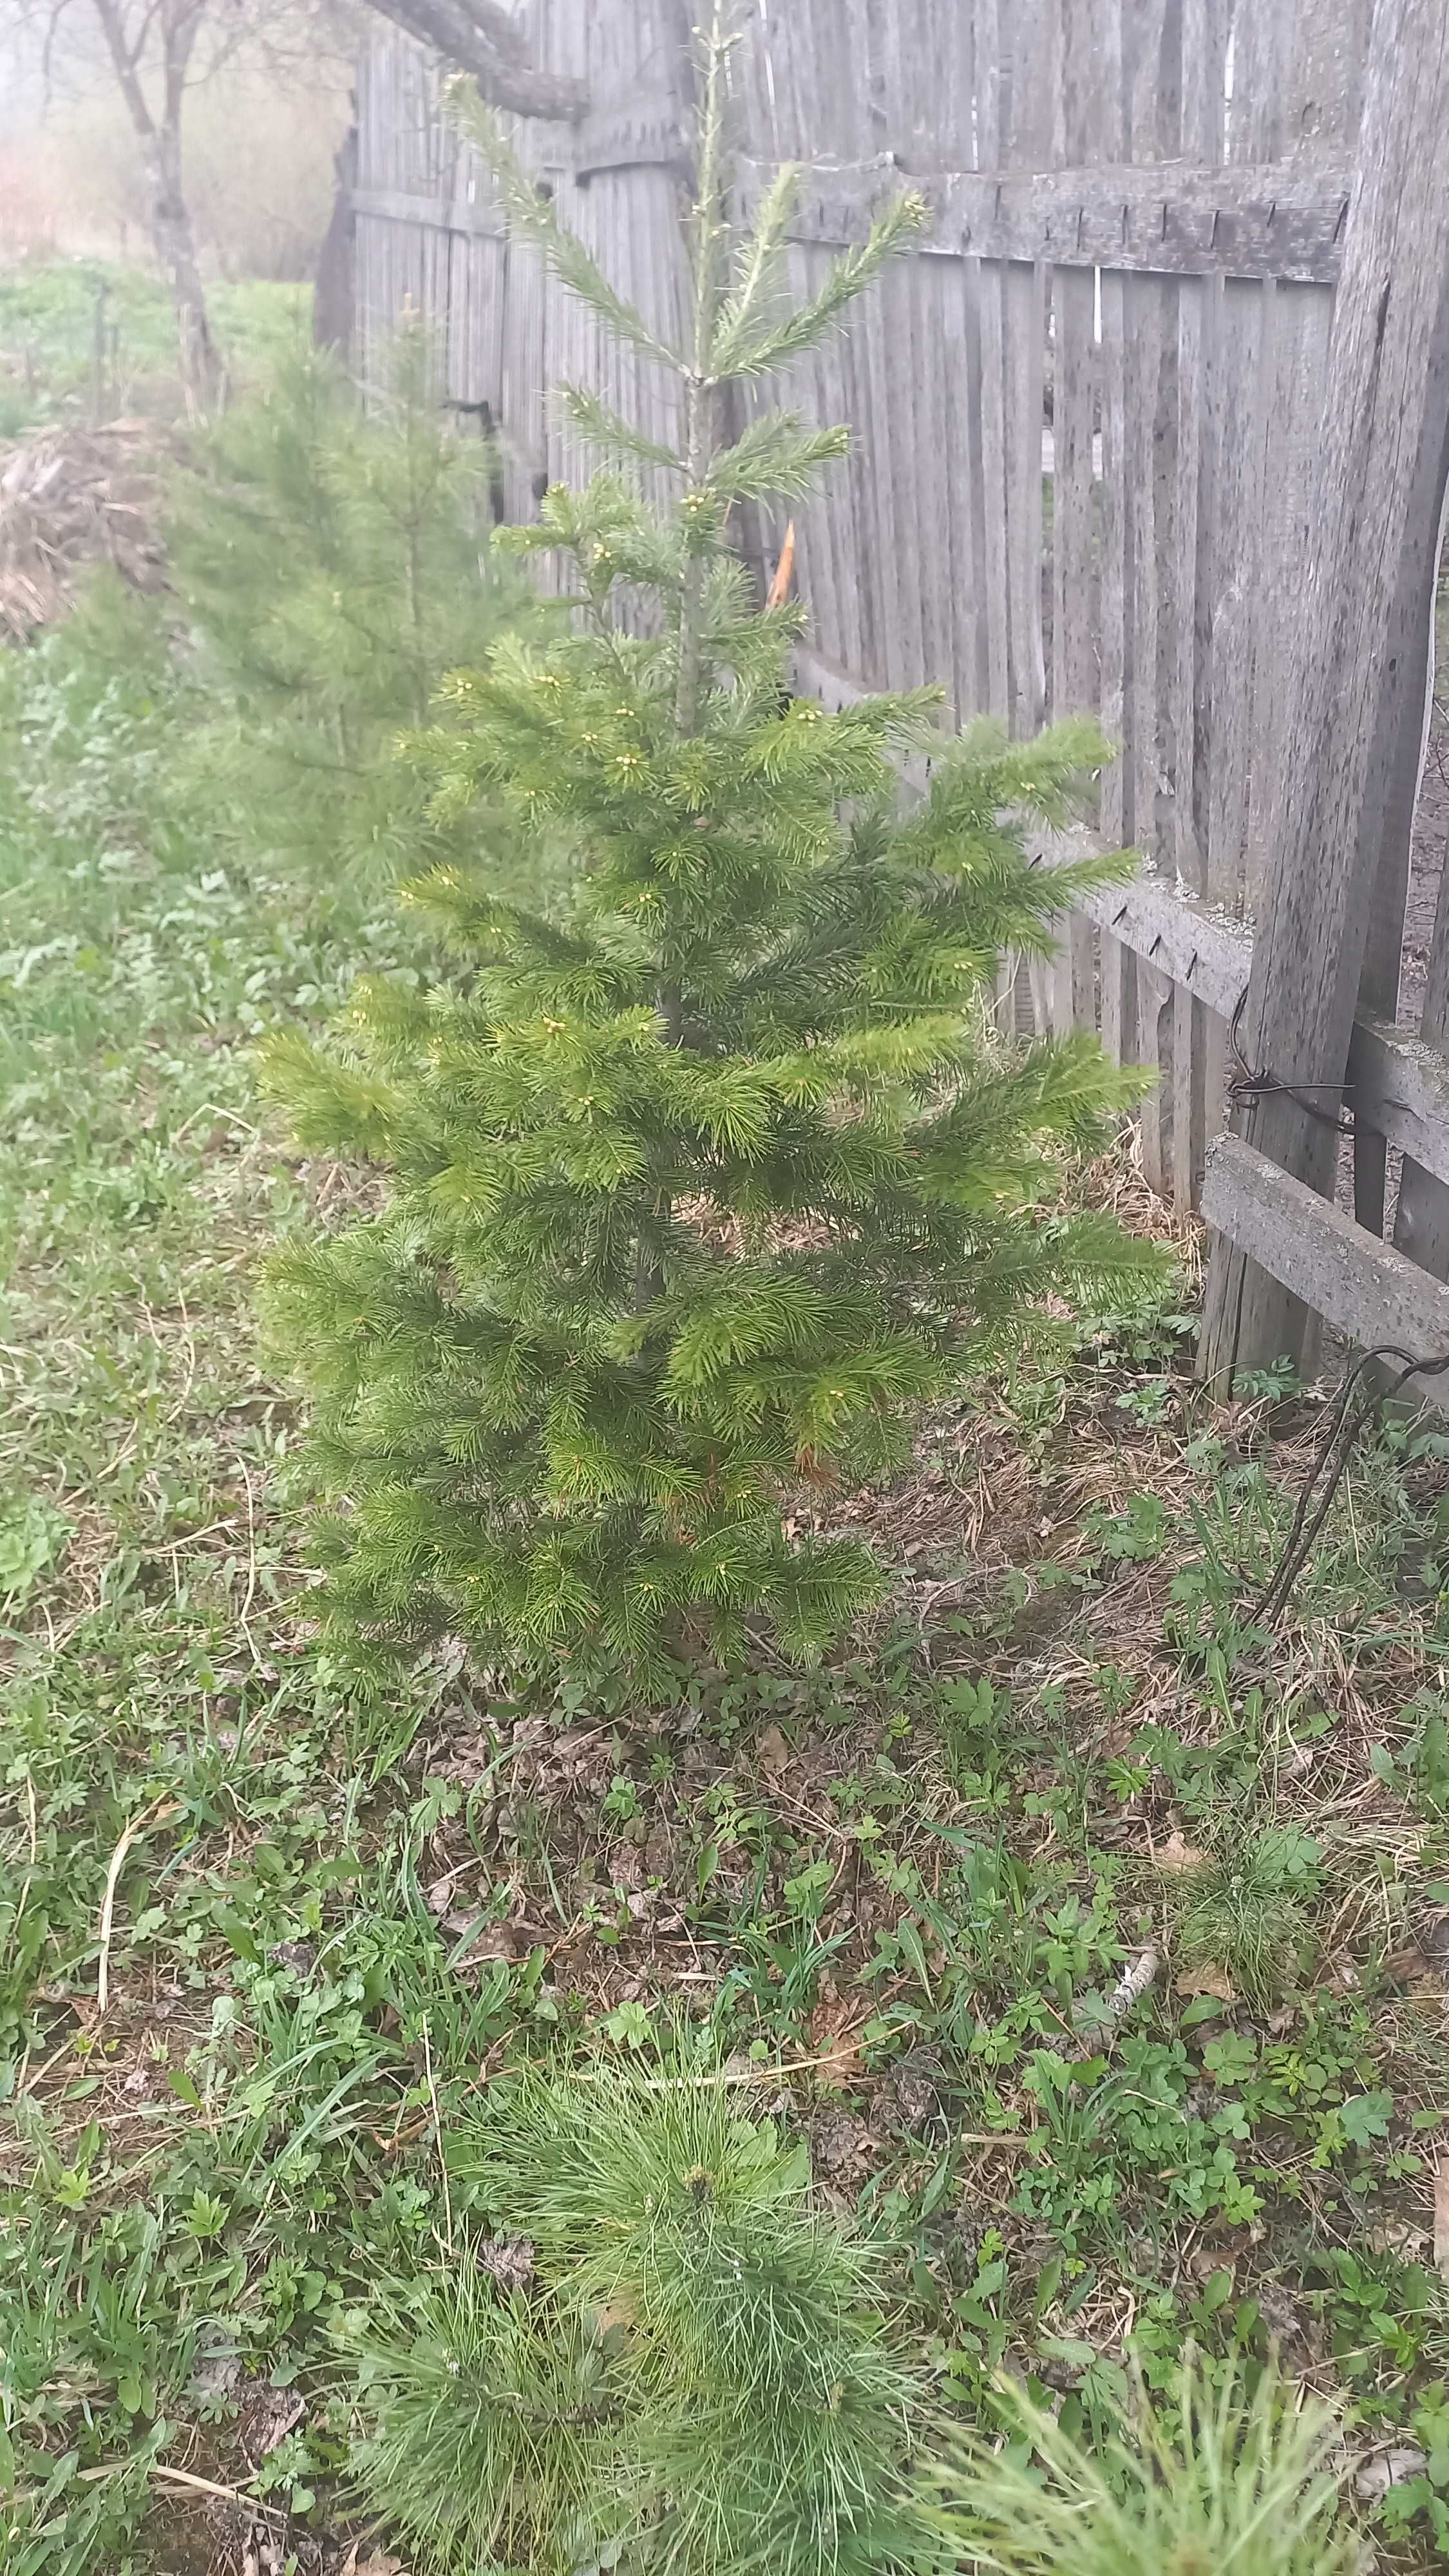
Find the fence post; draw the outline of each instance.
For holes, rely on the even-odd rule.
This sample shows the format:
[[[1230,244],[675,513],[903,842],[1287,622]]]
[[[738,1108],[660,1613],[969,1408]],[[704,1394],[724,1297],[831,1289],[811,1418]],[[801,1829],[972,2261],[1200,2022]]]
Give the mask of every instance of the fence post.
[[[1392,727],[1397,747],[1382,816],[1368,916],[1367,942],[1358,997],[1359,1014],[1391,1022],[1398,1020],[1405,919],[1410,881],[1414,816],[1428,742],[1434,674],[1434,625],[1439,558],[1443,535],[1443,499],[1449,454],[1446,450],[1439,467],[1440,501],[1434,543],[1412,548],[1402,569],[1411,594],[1405,608],[1410,624],[1410,645],[1398,658],[1393,704],[1384,708],[1384,722]],[[1353,1143],[1355,1216],[1360,1225],[1382,1236],[1386,1212],[1387,1138],[1372,1129],[1356,1126]],[[1427,1009],[1423,1037],[1441,1042],[1445,1031],[1428,1026]],[[1399,1206],[1412,1167],[1405,1165]],[[1350,1086],[1355,1080],[1354,1054],[1350,1051]]]
[[[1429,1172],[1406,1151],[1403,1161],[1394,1231],[1394,1244],[1437,1278],[1449,1281],[1449,1183]],[[1419,1029],[1421,1044],[1449,1056],[1449,854],[1446,850],[1437,897]],[[1436,695],[1435,628],[1439,563],[1449,523],[1449,447],[1446,443],[1446,484],[1436,542],[1426,641],[1426,691],[1418,777],[1427,748]]]
[[[1449,410],[1449,18],[1442,0],[1376,0],[1357,181],[1349,216],[1329,361],[1321,494],[1303,587],[1302,643],[1272,820],[1278,866],[1257,929],[1240,1044],[1252,1071],[1333,1107],[1344,1079],[1377,852],[1399,740],[1390,714],[1400,696],[1399,667],[1413,646],[1412,551],[1430,548],[1437,519],[1436,484]],[[1238,1371],[1301,1355],[1306,1315],[1296,1301],[1222,1234],[1213,1245],[1203,1332],[1202,1375],[1225,1392]],[[1238,1110],[1234,1127],[1272,1161],[1326,1197],[1334,1188],[1338,1133],[1284,1092],[1267,1092]]]

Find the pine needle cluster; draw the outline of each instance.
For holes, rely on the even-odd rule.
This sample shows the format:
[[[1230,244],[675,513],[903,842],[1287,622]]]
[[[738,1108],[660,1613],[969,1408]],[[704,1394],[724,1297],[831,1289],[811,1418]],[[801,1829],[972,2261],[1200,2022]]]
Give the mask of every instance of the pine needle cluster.
[[[198,748],[211,787],[254,849],[319,871],[359,865],[387,871],[450,855],[456,839],[432,821],[425,781],[397,756],[400,733],[427,721],[446,672],[484,657],[503,629],[540,614],[527,585],[492,545],[493,444],[459,429],[440,403],[435,357],[421,323],[404,321],[366,412],[333,356],[300,348],[284,355],[265,393],[230,410],[202,437],[174,486],[167,533],[175,591],[189,623],[193,663],[224,709]]]
[[[1133,2422],[1099,2452],[1089,2451],[1048,2413],[1013,2392],[1009,2404],[1016,2440],[1000,2451],[978,2442],[940,2481],[950,2499],[927,2517],[949,2547],[951,2562],[978,2576],[1344,2576],[1359,2561],[1360,2543],[1342,2503],[1343,2451],[1339,2429],[1328,2411],[1268,2373],[1227,2372],[1215,2388],[1188,2361],[1172,2401],[1157,2404],[1142,2396]]]
[[[838,714],[790,693],[798,607],[759,608],[732,537],[740,502],[801,492],[846,438],[770,412],[727,439],[724,395],[812,348],[925,218],[919,199],[901,196],[802,308],[785,293],[790,176],[771,188],[749,239],[730,235],[722,151],[728,45],[706,48],[690,348],[676,352],[602,279],[485,119],[480,127],[511,216],[624,341],[672,370],[680,393],[676,443],[644,439],[591,394],[568,396],[577,424],[610,459],[582,493],[554,487],[515,546],[559,553],[571,573],[573,623],[546,643],[508,635],[446,684],[447,716],[418,740],[436,828],[490,808],[525,848],[567,847],[578,866],[577,900],[548,914],[502,899],[489,851],[421,873],[408,894],[461,959],[459,979],[423,998],[365,982],[337,1045],[278,1038],[268,1069],[308,1151],[369,1158],[391,1175],[391,1202],[374,1223],[287,1251],[272,1280],[276,1338],[314,1394],[318,1457],[336,1509],[323,1534],[335,1611],[389,1639],[456,1631],[511,1669],[615,1667],[656,1688],[702,1643],[729,1654],[759,1619],[793,1658],[815,1659],[880,1585],[879,1568],[856,1542],[785,1528],[792,1494],[889,1474],[922,1407],[1074,1306],[1121,1301],[1154,1262],[1104,1217],[1062,1213],[1064,1160],[1099,1145],[1133,1087],[1087,1039],[1005,1053],[990,1035],[988,1001],[1001,951],[1047,954],[1063,909],[1125,859],[1051,870],[1029,863],[1024,819],[1058,822],[1106,747],[1081,723],[1020,744],[981,730],[949,743],[932,690],[878,696]],[[925,742],[938,754],[928,796],[903,807],[896,758]]]
[[[508,2105],[453,2145],[450,2162],[478,2217],[528,2239],[474,2237],[445,2284],[420,2301],[413,2286],[378,2308],[366,2333],[362,2403],[373,2427],[363,2461],[368,2494],[386,2522],[437,2576],[477,2576],[498,2565],[546,2571],[644,2563],[677,2576],[737,2576],[765,2566],[790,2576],[836,2576],[892,2563],[907,2538],[900,2465],[919,2383],[890,2350],[865,2247],[811,2206],[804,2150],[784,2144],[772,2123],[746,2120],[711,2072],[651,2079],[624,2071],[586,2068],[580,2076],[526,2077]],[[522,2253],[528,2280],[507,2289],[496,2276]]]

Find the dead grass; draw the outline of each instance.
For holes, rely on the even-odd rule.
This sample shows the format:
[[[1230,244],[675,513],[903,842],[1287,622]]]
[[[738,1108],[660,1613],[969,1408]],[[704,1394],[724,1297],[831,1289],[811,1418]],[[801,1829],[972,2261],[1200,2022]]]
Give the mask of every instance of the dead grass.
[[[23,645],[64,616],[86,571],[99,564],[109,565],[133,588],[152,593],[165,587],[164,550],[159,533],[160,453],[155,422],[119,421],[100,428],[61,427],[42,430],[0,457],[0,640]]]

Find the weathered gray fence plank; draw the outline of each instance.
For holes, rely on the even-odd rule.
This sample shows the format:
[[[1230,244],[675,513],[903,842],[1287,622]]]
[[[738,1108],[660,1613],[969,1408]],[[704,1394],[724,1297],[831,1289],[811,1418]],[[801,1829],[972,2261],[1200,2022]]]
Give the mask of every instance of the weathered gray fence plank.
[[[1335,1084],[1343,1077],[1364,945],[1369,878],[1365,842],[1382,821],[1396,740],[1383,721],[1395,660],[1409,646],[1401,581],[1388,615],[1382,597],[1383,566],[1402,566],[1437,525],[1437,482],[1449,415],[1449,168],[1441,144],[1449,122],[1449,19],[1440,0],[1381,0],[1364,112],[1362,175],[1350,220],[1329,367],[1324,498],[1304,587],[1301,684],[1285,736],[1274,831],[1276,870],[1264,896],[1246,1016],[1248,1057],[1291,1085]],[[1214,1251],[1205,1322],[1204,1370],[1216,1383],[1302,1346],[1303,1318],[1281,1283],[1224,1240]],[[1258,1101],[1242,1114],[1251,1141],[1299,1178],[1326,1193],[1333,1181],[1334,1133],[1281,1093]]]
[[[1045,327],[1045,271],[1015,262],[1004,270],[1005,400],[1007,467],[1008,626],[1008,680],[1012,731],[1026,737],[1039,730],[1045,711],[1045,678],[1042,621],[1043,479],[1043,370]]]
[[[949,369],[947,309],[959,292],[959,276],[939,263],[911,262],[908,270],[913,302],[913,344],[921,366],[915,408],[917,562],[921,587],[922,675],[926,681],[940,681],[954,697],[955,603],[952,588],[953,467],[951,421],[945,394]]]
[[[1171,666],[1167,735],[1171,774],[1171,851],[1180,879],[1200,891],[1206,884],[1206,835],[1201,814],[1202,752],[1199,723],[1205,677],[1199,590],[1206,514],[1203,505],[1203,442],[1205,403],[1207,288],[1197,280],[1181,286],[1176,303],[1175,446],[1176,480],[1173,555],[1174,608],[1170,634]]]
[[[1395,736],[1381,814],[1364,818],[1375,839],[1365,862],[1372,870],[1368,931],[1358,993],[1358,1010],[1394,1021],[1398,1012],[1404,922],[1409,885],[1413,820],[1427,744],[1433,692],[1435,598],[1442,555],[1449,454],[1440,458],[1437,538],[1401,567],[1401,586],[1408,592],[1396,609],[1407,642],[1389,676],[1382,718]],[[1385,1219],[1386,1161],[1382,1141],[1356,1134],[1354,1150],[1354,1207],[1359,1222],[1382,1233]],[[1417,1191],[1412,1169],[1406,1175],[1412,1210]]]
[[[1410,1148],[1401,1170],[1394,1236],[1397,1245],[1440,1278],[1449,1278],[1449,1187],[1423,1165],[1423,1155]],[[1449,1056],[1449,867],[1445,865],[1440,878],[1420,1022],[1420,1040],[1440,1057]],[[1420,735],[1414,767],[1416,779],[1423,773],[1435,703],[1435,592],[1431,585],[1424,629],[1423,708]],[[1401,739],[1390,814],[1392,829],[1401,828],[1405,777],[1412,754],[1407,720]],[[1446,534],[1449,530],[1449,483],[1446,479],[1432,559],[1432,572],[1436,577],[1442,565]]]
[[[1124,287],[1124,407],[1122,464],[1126,486],[1126,549],[1129,578],[1128,615],[1130,650],[1131,837],[1143,849],[1156,848],[1159,757],[1158,653],[1159,598],[1166,582],[1168,592],[1161,605],[1170,612],[1173,559],[1159,532],[1156,443],[1163,351],[1163,289],[1155,278],[1133,276]]]
[[[1217,167],[1224,160],[1224,121],[1226,105],[1226,66],[1230,16],[1227,0],[1182,0],[1180,25],[1181,145],[1184,155]]]
[[[1054,272],[1052,539],[1053,605],[1052,640],[1052,712],[1054,717],[1097,712],[1101,690],[1096,639],[1094,501],[1095,402],[1094,278],[1083,270],[1061,269]],[[1091,923],[1075,914],[1066,926],[1054,981],[1052,1023],[1058,1034],[1097,1026],[1096,941]]]
[[[1395,1246],[1438,1278],[1449,1278],[1449,1172],[1436,1176],[1425,1165],[1422,1145],[1417,1154],[1411,1146],[1401,1175],[1394,1233]],[[1420,1028],[1421,1040],[1442,1062],[1449,1051],[1449,870],[1447,866],[1441,877]]]
[[[1202,1212],[1222,1236],[1243,1245],[1283,1294],[1322,1318],[1360,1348],[1391,1345],[1415,1356],[1449,1355],[1449,1289],[1238,1136],[1222,1136],[1208,1148]],[[1403,1392],[1449,1411],[1449,1373],[1439,1377],[1410,1378]]]
[[[1108,170],[908,174],[927,196],[935,215],[922,252],[1184,275],[1223,274],[1333,283],[1339,273],[1348,181],[1341,173],[1172,169],[1167,178],[1151,169],[1115,168]],[[863,238],[874,210],[903,180],[895,160],[876,158],[862,164],[814,170],[791,223],[795,237],[845,244]],[[750,205],[774,173],[770,167],[746,162],[742,172],[745,203]]]
[[[1126,278],[1120,273],[1104,274],[1100,282],[1102,467],[1100,537],[1101,715],[1104,729],[1122,750],[1103,775],[1100,794],[1101,829],[1108,843],[1126,843],[1133,835],[1133,771],[1128,684],[1130,594],[1126,421]],[[1136,1062],[1136,961],[1133,952],[1105,930],[1100,940],[1100,1025],[1103,1045],[1116,1063]]]
[[[1127,749],[1127,620],[1129,611],[1126,458],[1126,280],[1120,273],[1106,273],[1100,281],[1100,402],[1101,406],[1100,569],[1099,615],[1102,723],[1110,739]],[[1133,832],[1131,756],[1115,761],[1103,777],[1101,804],[1102,830],[1109,841],[1126,842]]]
[[[1007,539],[1007,463],[1004,394],[1003,273],[999,264],[972,259],[965,262],[965,284],[974,342],[974,404],[980,432],[979,468],[973,500],[979,532],[987,642],[985,710],[1005,718],[1010,706],[1008,640],[1009,594]]]

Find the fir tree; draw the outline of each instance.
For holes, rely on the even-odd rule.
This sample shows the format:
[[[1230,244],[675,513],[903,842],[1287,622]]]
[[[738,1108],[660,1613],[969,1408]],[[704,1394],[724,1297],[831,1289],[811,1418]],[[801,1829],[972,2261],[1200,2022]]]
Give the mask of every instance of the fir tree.
[[[434,357],[421,325],[405,322],[367,413],[332,355],[300,349],[284,357],[266,394],[227,413],[205,436],[175,487],[168,537],[176,588],[190,624],[201,674],[217,690],[225,710],[197,750],[250,845],[324,867],[446,859],[461,836],[431,824],[425,782],[396,754],[401,731],[426,723],[445,674],[485,656],[503,627],[540,611],[515,569],[493,553],[490,480],[496,461],[491,442],[458,433],[439,403]]]
[[[879,1586],[879,1569],[854,1541],[786,1533],[787,1497],[890,1472],[920,1410],[1080,1300],[1114,1297],[1153,1260],[1103,1217],[1061,1214],[1064,1158],[1098,1145],[1131,1089],[1088,1040],[1003,1052],[989,1034],[987,1003],[1002,948],[1045,954],[1064,907],[1126,861],[1049,871],[1028,864],[1021,818],[1057,819],[1105,746],[1081,723],[1020,744],[980,730],[947,747],[933,690],[877,697],[837,715],[787,694],[798,608],[758,608],[729,536],[739,503],[801,493],[847,437],[768,412],[726,442],[722,398],[813,347],[924,218],[919,199],[903,195],[800,309],[783,289],[790,177],[773,185],[749,239],[730,241],[722,148],[728,46],[716,35],[704,59],[691,348],[678,355],[602,279],[485,120],[481,129],[511,216],[624,341],[673,369],[681,392],[678,446],[646,442],[587,393],[565,396],[576,424],[613,457],[581,494],[555,487],[515,544],[566,558],[576,622],[545,646],[508,636],[446,686],[451,719],[419,744],[441,821],[494,803],[528,844],[566,835],[581,868],[577,901],[551,921],[498,899],[487,856],[425,872],[408,891],[466,962],[462,981],[421,1001],[375,982],[360,988],[346,1037],[330,1050],[279,1037],[269,1071],[309,1150],[369,1156],[393,1175],[387,1212],[335,1240],[296,1245],[276,1267],[277,1332],[316,1396],[319,1451],[337,1510],[326,1531],[335,1609],[384,1637],[457,1631],[511,1666],[613,1663],[654,1684],[701,1631],[728,1651],[759,1615],[794,1657],[814,1658]],[[928,740],[937,755],[929,796],[902,811],[893,755]],[[624,632],[619,603],[657,602],[648,635]]]

